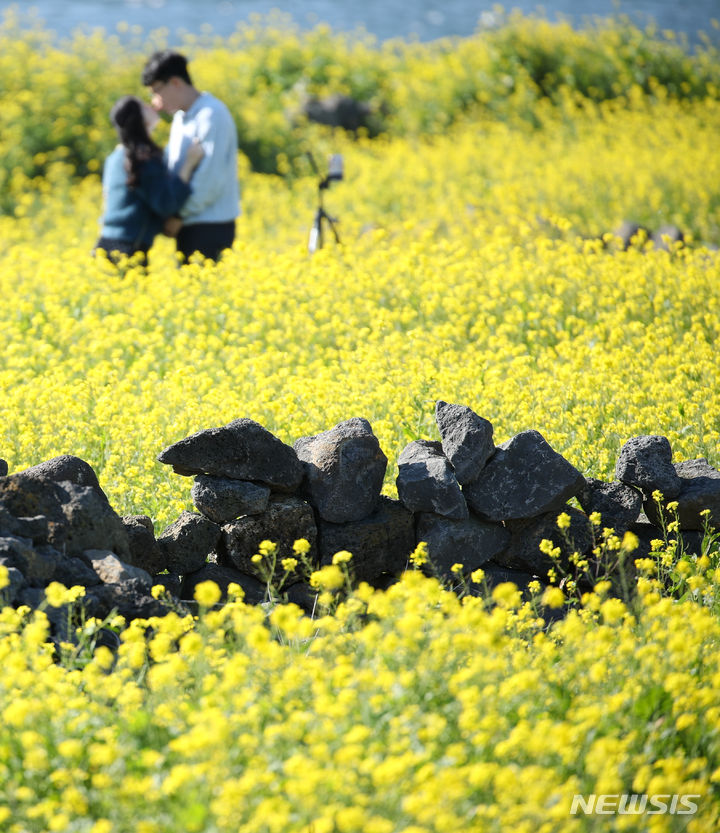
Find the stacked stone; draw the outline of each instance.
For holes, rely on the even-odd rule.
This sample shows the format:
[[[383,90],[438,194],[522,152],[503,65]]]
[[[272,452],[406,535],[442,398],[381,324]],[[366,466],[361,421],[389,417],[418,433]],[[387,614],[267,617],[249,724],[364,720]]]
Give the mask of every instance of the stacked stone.
[[[544,582],[553,563],[539,548],[544,538],[560,549],[560,565],[571,573],[570,557],[575,551],[592,561],[596,542],[588,515],[600,512],[602,528],[612,528],[619,537],[629,530],[638,535],[639,547],[623,568],[632,576],[634,559],[649,554],[652,540],[662,536],[661,529],[675,516],[662,509],[670,499],[678,502],[679,535],[687,551],[700,552],[704,509],[710,510],[709,526],[720,527],[720,473],[702,459],[673,464],[670,443],[664,436],[633,437],[621,449],[612,483],[585,477],[551,447],[538,431],[527,430],[495,448],[492,424],[465,406],[437,401],[435,414],[441,442],[418,440],[409,444],[400,455],[397,491],[403,504],[416,515],[416,540],[426,542],[434,565],[447,579],[453,579],[452,565],[461,564],[465,575],[482,566],[490,585],[513,580],[521,589],[534,579]],[[560,511],[569,515],[570,525],[561,532],[556,522]],[[582,512],[567,502],[576,497]],[[664,500],[658,503],[652,495],[661,492]]]
[[[678,532],[687,550],[699,552],[706,509],[710,526],[720,528],[720,473],[704,459],[673,463],[670,442],[660,435],[632,437],[621,449],[612,483],[586,477],[554,450],[537,430],[523,431],[497,447],[492,424],[466,406],[437,401],[435,414],[440,441],[416,439],[398,457],[397,500],[381,495],[388,463],[368,420],[353,417],[318,435],[301,437],[291,447],[247,417],[194,434],[164,449],[157,458],[180,475],[194,478],[191,494],[197,512],[184,512],[156,538],[152,520],[144,515],[117,516],[90,465],[66,454],[10,476],[0,460],[0,565],[7,567],[10,585],[2,591],[2,601],[35,607],[42,603],[45,586],[53,581],[86,587],[87,614],[102,618],[114,609],[129,619],[163,614],[168,608],[151,596],[151,585],[161,583],[180,601],[191,600],[197,583],[213,579],[225,593],[231,581],[242,586],[248,603],[264,602],[267,592],[252,560],[265,539],[277,544],[277,580],[282,577],[289,599],[311,611],[316,596],[298,571],[286,574],[281,560],[294,555],[293,542],[306,539],[311,568],[329,564],[337,551],[350,550],[355,579],[385,588],[407,567],[409,556],[419,542],[426,541],[433,567],[452,581],[456,563],[466,575],[481,567],[490,585],[509,580],[524,588],[533,580],[545,581],[552,563],[539,547],[544,538],[560,549],[562,566],[569,570],[574,551],[591,559],[595,541],[589,515],[599,511],[603,528],[635,532],[641,545],[630,561],[647,554],[669,519],[665,503],[677,501]],[[556,517],[564,511],[571,521],[561,532]],[[55,611],[58,627],[68,616]],[[567,503],[575,498],[581,509]]]
[[[427,543],[432,565],[447,579],[454,579],[453,566],[461,563],[465,575],[482,566],[490,586],[505,580],[525,587],[536,575],[545,578],[551,564],[538,548],[543,537],[552,540],[569,557],[567,544],[557,527],[557,516],[562,510],[571,516],[570,537],[580,550],[587,550],[592,544],[591,526],[585,515],[567,504],[585,485],[584,476],[552,448],[538,431],[524,431],[498,447],[494,445],[492,424],[466,406],[437,401],[435,415],[441,442],[418,440],[409,444],[400,455],[397,488],[401,501],[417,515],[416,539]]]
[[[309,609],[314,603],[314,591],[304,583],[300,570],[287,573],[282,567],[282,559],[295,556],[293,544],[301,538],[310,544],[306,558],[313,568],[330,563],[335,552],[352,548],[355,578],[370,581],[387,574],[396,574],[403,568],[414,545],[413,516],[396,501],[380,497],[387,461],[367,419],[352,418],[321,434],[300,438],[291,448],[254,421],[244,417],[222,427],[199,432],[163,450],[157,460],[173,466],[175,473],[195,476],[191,494],[198,513],[185,513],[158,538],[158,549],[164,556],[163,565],[169,572],[181,598],[190,599],[197,583],[211,578],[225,593],[231,581],[242,586],[249,601],[263,601],[266,587],[258,579],[253,559],[265,539],[277,545],[275,580],[282,581],[289,598]]]
[[[291,554],[293,540],[304,537],[310,544],[310,557],[315,558],[316,534],[312,509],[296,495],[303,477],[302,467],[294,450],[253,420],[243,417],[220,427],[200,431],[164,449],[158,456],[158,461],[171,466],[177,474],[195,477],[191,493],[197,512],[185,512],[157,538],[158,566],[170,574],[165,580],[183,599],[192,599],[195,586],[205,580],[214,580],[225,594],[230,583],[241,585],[249,602],[260,602],[264,598],[265,586],[257,577],[252,560],[262,540],[271,540],[278,545],[279,559]]]
[[[0,593],[3,602],[35,608],[44,602],[44,588],[54,581],[68,586],[83,585],[86,589],[84,604],[88,615],[103,619],[114,609],[127,619],[165,614],[168,609],[151,596],[152,576],[132,562],[137,551],[132,542],[133,521],[119,517],[110,504],[92,468],[85,461],[70,455],[62,455],[15,474],[0,476],[0,565],[7,567],[9,583]],[[71,642],[75,635],[67,630],[67,610],[48,608],[47,612],[61,639]]]

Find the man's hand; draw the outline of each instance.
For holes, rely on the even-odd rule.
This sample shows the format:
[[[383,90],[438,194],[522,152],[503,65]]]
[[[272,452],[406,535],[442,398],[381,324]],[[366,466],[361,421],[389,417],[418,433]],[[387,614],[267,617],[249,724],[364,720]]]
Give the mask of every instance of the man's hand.
[[[163,228],[163,234],[169,237],[176,238],[184,222],[179,218],[174,216],[166,219]]]

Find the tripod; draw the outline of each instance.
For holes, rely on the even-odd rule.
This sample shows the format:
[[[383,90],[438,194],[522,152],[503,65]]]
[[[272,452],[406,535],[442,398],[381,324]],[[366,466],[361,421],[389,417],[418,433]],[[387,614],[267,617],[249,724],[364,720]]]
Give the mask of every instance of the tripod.
[[[335,224],[337,220],[328,215],[324,208],[323,201],[323,192],[328,189],[332,181],[342,179],[342,159],[337,155],[331,158],[329,173],[322,178],[312,155],[309,151],[308,156],[315,172],[320,178],[318,186],[318,206],[316,210],[308,241],[308,251],[312,254],[318,249],[323,247],[325,235],[324,226],[329,226],[337,244],[341,244],[340,238]]]

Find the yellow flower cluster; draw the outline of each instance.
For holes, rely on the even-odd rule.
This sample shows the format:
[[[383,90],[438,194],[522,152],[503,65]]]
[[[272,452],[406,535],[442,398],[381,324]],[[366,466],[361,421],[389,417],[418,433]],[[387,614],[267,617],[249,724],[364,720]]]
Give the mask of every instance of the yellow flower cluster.
[[[344,93],[369,105],[371,113],[363,130],[407,137],[441,133],[468,116],[483,114],[511,122],[538,123],[537,107],[542,100],[570,114],[588,103],[611,100],[626,102],[639,98],[717,99],[720,91],[719,49],[709,40],[690,51],[672,33],[638,28],[627,19],[587,21],[583,29],[493,8],[494,25],[462,37],[421,43],[396,40],[380,43],[365,31],[338,34],[322,24],[303,32],[286,14],[255,15],[250,23],[215,38],[206,27],[169,45],[167,28],[144,34],[139,28],[119,24],[117,32],[92,31],[58,42],[22,5],[3,10],[0,22],[0,210],[32,211],[37,202],[26,186],[48,176],[58,188],[63,171],[82,175],[99,170],[107,143],[114,141],[108,118],[110,102],[127,93],[143,94],[139,72],[150,51],[172,45],[190,56],[192,76],[200,88],[217,91],[228,104],[238,126],[240,145],[257,171],[296,175],[309,169],[306,150],[316,150],[322,134],[301,115],[308,97]]]
[[[616,816],[622,830],[711,833],[720,822],[716,790],[720,777],[720,620],[695,602],[675,603],[652,594],[632,613],[618,600],[597,596],[597,613],[574,612],[548,632],[510,584],[497,587],[490,610],[476,597],[459,598],[414,570],[384,593],[362,585],[331,616],[310,620],[294,605],[277,605],[266,622],[264,610],[235,601],[194,618],[175,615],[127,625],[116,660],[105,647],[80,669],[55,664],[44,644],[48,625],[44,615],[6,609],[0,616],[0,819],[7,833],[50,830],[112,832],[237,831],[425,833],[467,830],[559,833],[598,829],[598,817],[570,814],[575,794],[695,795],[695,815]],[[198,586],[198,599],[206,606],[218,597],[209,584]]]

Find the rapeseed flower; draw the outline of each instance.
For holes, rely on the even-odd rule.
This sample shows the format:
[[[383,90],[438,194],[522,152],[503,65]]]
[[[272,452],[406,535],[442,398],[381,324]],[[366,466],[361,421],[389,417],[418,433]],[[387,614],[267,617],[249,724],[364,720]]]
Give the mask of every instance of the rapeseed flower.
[[[210,607],[220,601],[221,595],[221,590],[215,582],[211,581],[204,581],[197,584],[194,590],[194,598],[199,604],[205,607]]]

